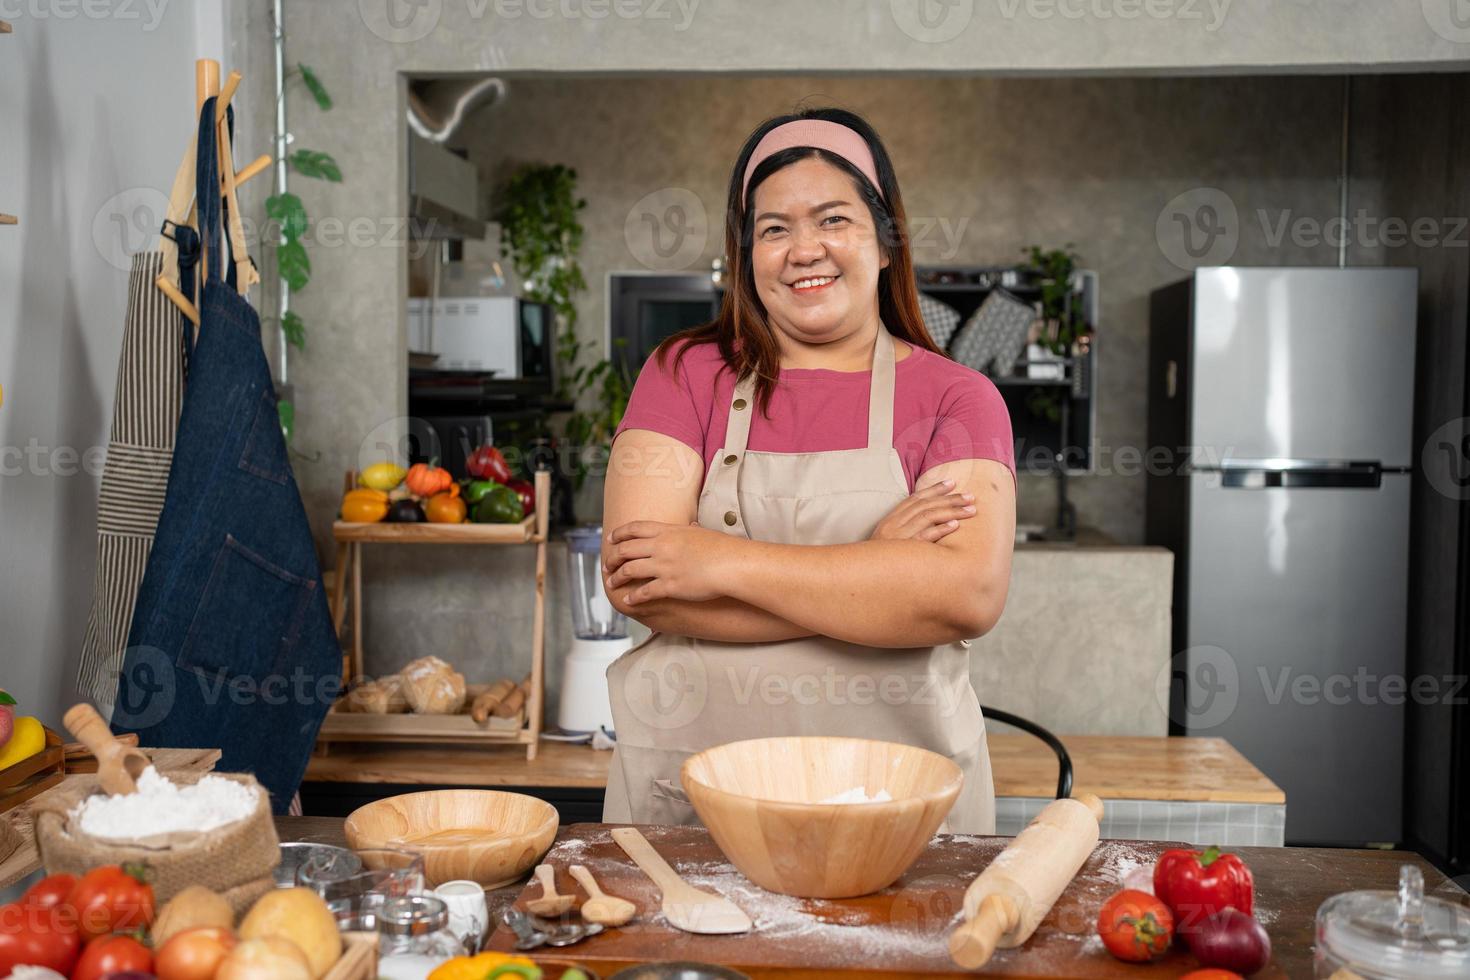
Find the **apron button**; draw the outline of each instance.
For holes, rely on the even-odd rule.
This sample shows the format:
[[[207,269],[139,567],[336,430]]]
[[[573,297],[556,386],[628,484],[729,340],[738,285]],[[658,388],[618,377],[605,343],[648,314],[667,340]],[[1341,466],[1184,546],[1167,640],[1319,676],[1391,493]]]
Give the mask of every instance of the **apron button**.
[[[732,526],[736,524],[737,520],[737,514],[733,511],[727,511],[724,516],[724,521],[727,526]]]
[[[725,456],[723,462],[727,465],[733,464],[737,462],[738,456],[734,454],[732,454]]]
[[[732,406],[734,410],[743,410],[746,406],[746,400],[743,398],[738,398],[734,401]]]

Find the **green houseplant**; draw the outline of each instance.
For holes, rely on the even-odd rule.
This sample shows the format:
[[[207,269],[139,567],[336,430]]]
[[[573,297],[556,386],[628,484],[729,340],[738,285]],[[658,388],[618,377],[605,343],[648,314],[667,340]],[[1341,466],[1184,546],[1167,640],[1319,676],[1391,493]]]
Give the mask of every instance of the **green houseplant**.
[[[564,418],[562,437],[566,443],[579,448],[572,473],[576,487],[580,489],[591,469],[587,449],[609,449],[612,434],[624,415],[633,379],[618,363],[604,358],[590,364],[580,364],[584,350],[595,346],[592,342],[579,340],[575,333],[578,319],[574,296],[587,287],[578,258],[584,232],[577,215],[587,204],[576,193],[576,170],[559,164],[532,164],[517,170],[499,191],[494,217],[501,229],[501,249],[520,276],[526,298],[551,305],[562,324],[557,342],[558,398],[576,403],[589,390],[596,394],[591,410],[575,409]]]
[[[1054,354],[1061,357],[1072,357],[1074,344],[1090,333],[1090,327],[1086,322],[1079,296],[1074,288],[1073,281],[1079,258],[1070,242],[1060,249],[1045,249],[1035,244],[1022,249],[1030,261],[1023,267],[1039,286],[1043,327],[1040,340]],[[1027,395],[1027,406],[1033,415],[1055,422],[1060,420],[1061,399],[1065,396],[1063,391],[1055,387],[1035,387]]]
[[[296,195],[286,191],[267,198],[263,204],[268,224],[274,223],[273,234],[262,234],[262,246],[274,260],[274,286],[278,291],[276,304],[261,303],[261,309],[285,309],[281,316],[274,318],[289,345],[304,351],[306,340],[306,326],[300,315],[279,300],[289,294],[303,291],[311,279],[311,264],[302,239],[309,227],[309,219],[303,201]],[[290,169],[302,176],[337,183],[343,178],[335,159],[329,153],[302,148],[288,154],[286,161]],[[299,64],[286,78],[299,78],[321,111],[329,111],[333,105],[331,97],[319,77],[309,66]],[[283,398],[277,405],[283,432],[289,444],[294,432],[294,404]]]

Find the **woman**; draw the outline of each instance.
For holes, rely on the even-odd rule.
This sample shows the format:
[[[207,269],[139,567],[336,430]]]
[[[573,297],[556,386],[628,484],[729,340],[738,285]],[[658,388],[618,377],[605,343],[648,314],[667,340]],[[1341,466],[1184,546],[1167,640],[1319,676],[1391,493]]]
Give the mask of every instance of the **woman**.
[[[697,820],[679,784],[679,767],[687,755],[728,741],[778,735],[856,736],[913,744],[944,754],[960,765],[966,782],[947,823],[955,833],[993,833],[994,802],[983,720],[969,677],[969,639],[991,630],[1004,607],[1014,533],[1015,483],[1010,424],[1003,402],[989,379],[944,357],[922,325],[898,184],[885,148],[865,120],[841,109],[816,109],[768,120],[747,138],[729,182],[726,239],[732,281],[716,321],[669,338],[643,368],[614,439],[605,492],[604,582],[613,606],[655,631],[607,671],[617,739],[604,811],[605,822],[688,824]]]

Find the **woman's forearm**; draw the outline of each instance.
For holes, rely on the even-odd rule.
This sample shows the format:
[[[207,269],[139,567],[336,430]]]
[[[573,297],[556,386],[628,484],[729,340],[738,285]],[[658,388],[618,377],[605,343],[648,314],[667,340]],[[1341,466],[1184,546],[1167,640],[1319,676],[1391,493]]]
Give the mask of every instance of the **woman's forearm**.
[[[797,625],[771,612],[730,597],[698,602],[675,599],[654,599],[620,610],[654,631],[703,639],[730,642],[768,643],[811,635],[813,631]]]
[[[1009,568],[983,569],[961,554],[918,540],[871,540],[839,545],[793,545],[736,539],[729,553],[725,573],[729,595],[812,632],[869,646],[905,647],[934,645],[985,634],[999,615],[1008,585]]]

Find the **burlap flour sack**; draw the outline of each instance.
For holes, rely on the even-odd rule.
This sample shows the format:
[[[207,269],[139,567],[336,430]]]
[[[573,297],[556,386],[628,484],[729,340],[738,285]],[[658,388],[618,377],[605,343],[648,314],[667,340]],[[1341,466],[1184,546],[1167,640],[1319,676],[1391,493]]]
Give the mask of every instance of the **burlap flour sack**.
[[[139,864],[147,867],[158,908],[188,885],[202,885],[224,896],[239,916],[273,885],[272,874],[280,859],[279,843],[270,811],[269,796],[250,774],[216,773],[219,777],[252,785],[260,792],[257,808],[249,817],[206,833],[176,833],[138,840],[113,840],[82,835],[68,815],[86,797],[100,790],[94,776],[68,792],[55,794],[34,810],[34,835],[47,874],[66,873],[80,875],[97,866],[112,864]],[[194,784],[204,773],[169,775],[171,781],[180,785]]]

